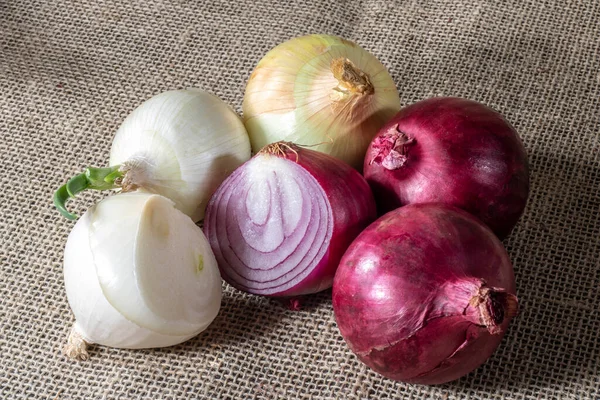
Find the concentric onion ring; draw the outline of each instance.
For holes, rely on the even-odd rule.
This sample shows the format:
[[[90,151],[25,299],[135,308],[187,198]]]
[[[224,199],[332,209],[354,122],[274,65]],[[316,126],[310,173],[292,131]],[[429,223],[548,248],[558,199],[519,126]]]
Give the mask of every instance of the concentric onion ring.
[[[269,296],[289,296],[316,292],[330,287],[339,259],[351,241],[375,216],[375,205],[366,181],[349,166],[329,156],[288,143],[276,143],[265,148],[226,179],[210,200],[205,221],[205,231],[217,259],[223,278],[238,289],[251,293]]]

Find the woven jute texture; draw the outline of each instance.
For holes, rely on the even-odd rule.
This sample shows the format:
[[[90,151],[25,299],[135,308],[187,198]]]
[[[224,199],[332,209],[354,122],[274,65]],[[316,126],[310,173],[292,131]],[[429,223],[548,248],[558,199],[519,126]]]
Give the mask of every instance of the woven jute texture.
[[[431,1],[302,1],[101,0],[0,0],[0,399],[590,399],[600,399],[600,68],[600,4],[597,0]],[[164,349],[135,351],[93,347],[89,362],[68,361],[60,352],[73,321],[63,286],[62,257],[67,236],[74,223],[61,218],[51,203],[53,191],[69,177],[90,165],[106,166],[111,139],[122,120],[142,101],[166,89],[198,87],[216,94],[240,111],[245,84],[255,64],[269,49],[288,38],[308,33],[331,33],[353,40],[372,52],[391,70],[405,104],[436,95],[462,96],[480,101],[502,112],[520,133],[530,156],[532,183],[530,202],[516,230],[505,243],[515,266],[521,310],[496,354],[483,366],[457,382],[435,387],[408,385],[384,379],[362,365],[346,346],[337,329],[328,292],[312,297],[300,311],[291,311],[277,302],[244,294],[226,286],[221,313],[208,330],[184,344]],[[79,213],[101,197],[90,193],[71,205]]]

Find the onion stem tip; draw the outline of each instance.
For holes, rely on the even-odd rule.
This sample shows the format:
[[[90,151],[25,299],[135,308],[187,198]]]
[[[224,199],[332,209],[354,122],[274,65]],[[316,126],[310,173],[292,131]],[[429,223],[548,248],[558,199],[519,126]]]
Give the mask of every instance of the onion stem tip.
[[[79,193],[87,189],[100,190],[107,190],[114,189],[119,187],[125,173],[121,170],[119,165],[103,168],[87,167],[84,172],[75,176],[68,180],[66,184],[62,186],[55,192],[53,200],[56,207],[61,214],[69,220],[73,220],[78,219],[76,215],[69,212],[66,208],[66,203],[69,199],[74,197]]]

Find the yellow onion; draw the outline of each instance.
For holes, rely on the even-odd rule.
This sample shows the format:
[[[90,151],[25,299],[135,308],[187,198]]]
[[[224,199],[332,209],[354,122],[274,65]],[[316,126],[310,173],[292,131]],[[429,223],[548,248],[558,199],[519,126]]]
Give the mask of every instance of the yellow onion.
[[[360,170],[367,147],[377,132],[400,108],[400,99],[393,80],[384,65],[374,56],[356,44],[338,37],[326,35],[309,35],[292,39],[275,47],[259,62],[248,82],[243,103],[244,121],[254,153],[270,143],[284,140],[307,146],[340,159]]]

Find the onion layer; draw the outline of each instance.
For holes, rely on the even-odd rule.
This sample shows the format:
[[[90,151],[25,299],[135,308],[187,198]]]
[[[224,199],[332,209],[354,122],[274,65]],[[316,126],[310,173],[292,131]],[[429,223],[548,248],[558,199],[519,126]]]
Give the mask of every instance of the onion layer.
[[[444,383],[458,378],[477,368],[492,354],[499,344],[511,318],[517,313],[517,303],[512,265],[501,243],[488,228],[471,215],[459,209],[438,204],[418,204],[399,208],[383,216],[362,232],[350,246],[341,261],[333,284],[333,308],[340,332],[353,352],[372,369],[391,379],[413,383],[432,384]]]
[[[403,109],[383,127],[371,143],[365,158],[364,175],[371,186],[381,212],[386,212],[403,205],[416,203],[440,202],[461,208],[480,218],[501,238],[506,237],[514,227],[525,207],[529,190],[529,175],[527,157],[518,134],[502,116],[488,107],[473,101],[459,98],[432,98],[414,104]]]
[[[344,163],[330,156],[289,143],[279,142],[266,147],[227,178],[212,197],[207,208],[204,230],[214,252],[224,280],[241,290],[267,296],[294,296],[318,292],[331,286],[339,260],[350,243],[376,216],[375,203],[367,183],[361,175]]]

